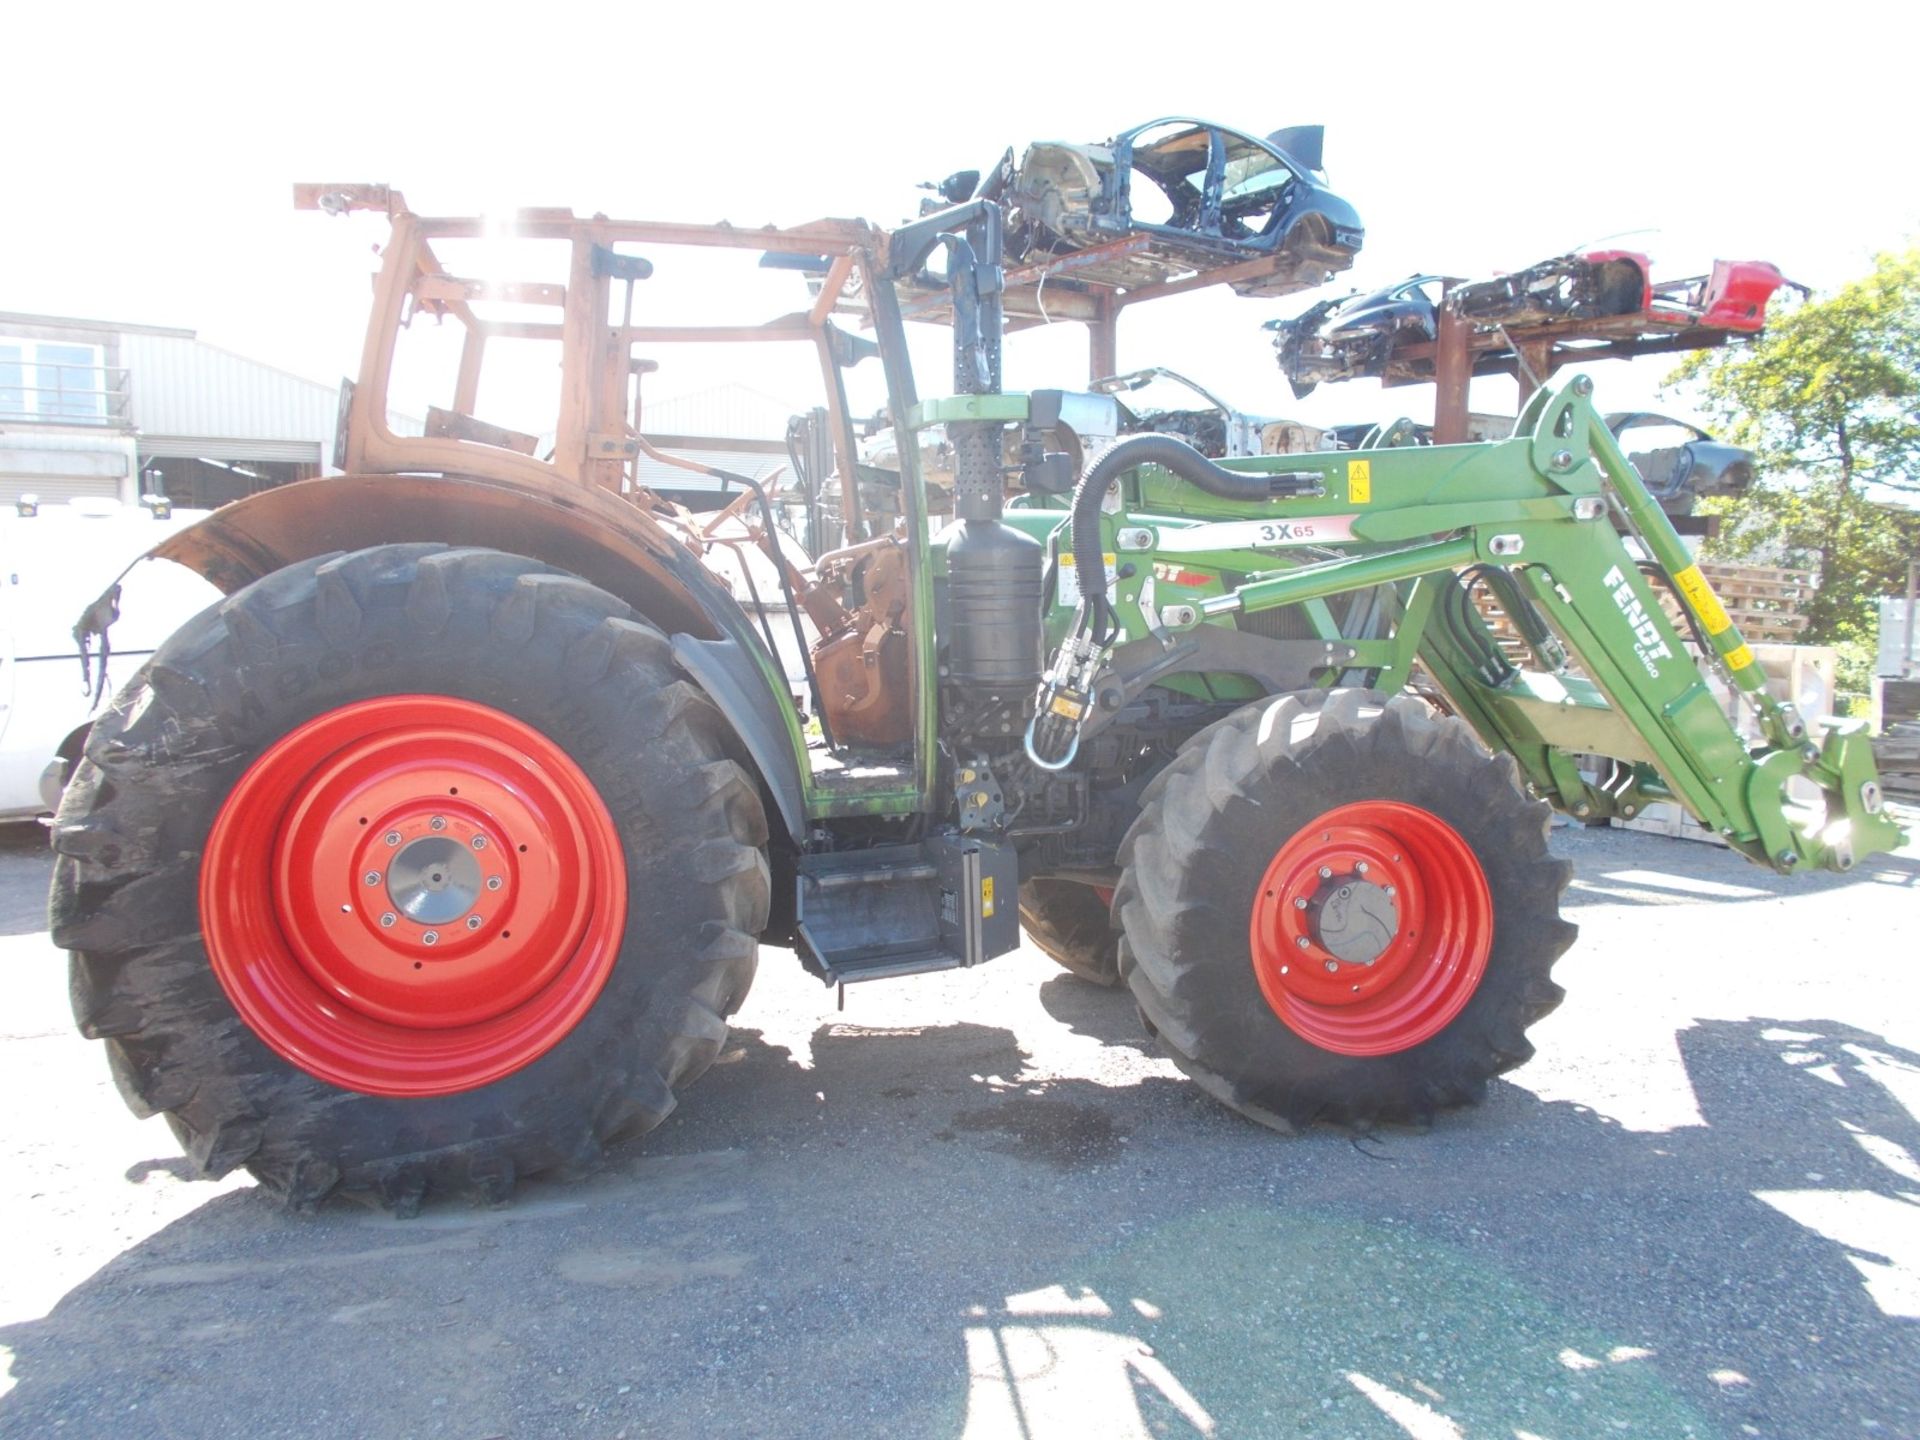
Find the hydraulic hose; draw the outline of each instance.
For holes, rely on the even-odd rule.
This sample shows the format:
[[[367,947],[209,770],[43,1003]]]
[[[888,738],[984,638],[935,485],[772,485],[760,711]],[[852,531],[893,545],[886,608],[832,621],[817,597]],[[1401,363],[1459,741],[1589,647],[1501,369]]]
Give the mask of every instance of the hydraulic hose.
[[[1113,612],[1108,598],[1099,520],[1102,500],[1114,477],[1143,464],[1157,465],[1208,494],[1239,503],[1263,502],[1276,497],[1318,493],[1325,484],[1319,471],[1285,473],[1232,471],[1213,463],[1186,442],[1165,434],[1142,434],[1118,442],[1087,470],[1073,492],[1071,507],[1071,551],[1096,643],[1104,644],[1113,634]]]

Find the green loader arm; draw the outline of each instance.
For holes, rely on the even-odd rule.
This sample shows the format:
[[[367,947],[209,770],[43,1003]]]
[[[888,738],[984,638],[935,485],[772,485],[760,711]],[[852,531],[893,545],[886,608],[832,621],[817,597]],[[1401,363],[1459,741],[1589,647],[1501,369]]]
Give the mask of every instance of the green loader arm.
[[[1322,683],[1405,684],[1416,658],[1489,746],[1515,755],[1535,791],[1579,819],[1633,815],[1653,800],[1675,800],[1745,855],[1784,873],[1811,867],[1844,872],[1866,855],[1898,848],[1906,837],[1885,811],[1863,721],[1827,721],[1813,738],[1796,711],[1768,694],[1760,665],[1593,406],[1591,381],[1583,375],[1532,397],[1510,440],[1483,445],[1399,446],[1229,462],[1230,467],[1319,476],[1319,493],[1248,506],[1217,500],[1149,466],[1136,473],[1124,513],[1104,516],[1105,547],[1122,558],[1114,600],[1127,637],[1173,643],[1183,631],[1293,606],[1329,647]],[[1488,664],[1493,641],[1477,615],[1446,594],[1468,568],[1494,584],[1530,633],[1538,670]],[[1371,592],[1390,598],[1389,622],[1357,635],[1333,616],[1341,597]],[[1759,739],[1743,740],[1706,681],[1712,666],[1757,714]],[[1697,659],[1662,609],[1650,579],[1673,591],[1705,651]],[[1593,779],[1580,766],[1590,755],[1614,762]],[[1071,622],[1058,606],[1052,624],[1056,636]]]

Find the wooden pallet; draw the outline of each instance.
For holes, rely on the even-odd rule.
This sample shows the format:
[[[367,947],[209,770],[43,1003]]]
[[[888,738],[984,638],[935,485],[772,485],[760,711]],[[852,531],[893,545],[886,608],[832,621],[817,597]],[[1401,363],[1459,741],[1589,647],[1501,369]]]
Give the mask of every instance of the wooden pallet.
[[[1770,567],[1705,563],[1699,567],[1746,642],[1796,644],[1810,620],[1800,609],[1815,594],[1811,571]],[[1507,657],[1516,664],[1529,664],[1527,648],[1507,616],[1484,586],[1475,586],[1475,604]],[[1662,587],[1655,587],[1670,620],[1685,636],[1688,632],[1676,598]]]

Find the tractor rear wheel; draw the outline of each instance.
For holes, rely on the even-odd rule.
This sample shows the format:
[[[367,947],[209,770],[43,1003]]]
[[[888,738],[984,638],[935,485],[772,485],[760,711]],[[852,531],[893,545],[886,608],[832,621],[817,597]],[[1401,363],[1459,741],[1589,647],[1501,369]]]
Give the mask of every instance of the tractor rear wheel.
[[[1549,970],[1577,933],[1557,912],[1571,867],[1547,853],[1548,807],[1528,797],[1512,758],[1490,754],[1465,723],[1414,699],[1343,689],[1264,701],[1195,736],[1145,793],[1142,813],[1123,842],[1116,910],[1124,927],[1118,962],[1148,1024],[1179,1065],[1213,1095],[1255,1120],[1282,1129],[1325,1121],[1425,1120],[1437,1109],[1478,1101],[1490,1077],[1525,1062],[1533,1051],[1523,1032],[1561,1000]]]
[[[404,1214],[431,1192],[505,1198],[517,1176],[590,1164],[608,1141],[652,1128],[714,1058],[751,981],[769,897],[762,801],[715,708],[674,669],[666,639],[610,594],[531,560],[487,550],[396,544],[307,562],[270,575],[195,618],[167,641],[96,724],[54,824],[53,939],[71,952],[72,1001],[82,1033],[104,1040],[120,1091],[136,1114],[163,1113],[203,1174],[247,1166],[267,1188],[304,1207],[336,1192],[372,1197]]]
[[[1062,879],[1043,877],[1025,881],[1019,891],[1019,917],[1028,939],[1071,974],[1096,985],[1118,985],[1118,934],[1112,929],[1110,915],[1111,890]]]

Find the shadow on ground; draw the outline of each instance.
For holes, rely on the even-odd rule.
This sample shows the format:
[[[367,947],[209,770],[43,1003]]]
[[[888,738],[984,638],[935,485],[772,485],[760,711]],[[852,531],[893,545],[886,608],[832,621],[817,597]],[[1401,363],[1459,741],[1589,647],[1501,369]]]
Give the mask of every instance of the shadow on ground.
[[[1500,1084],[1484,1107],[1423,1134],[1275,1136],[1234,1118],[1173,1077],[1039,1078],[1008,1029],[967,1023],[898,1031],[824,1024],[804,1058],[747,1030],[669,1124],[583,1184],[531,1187],[506,1210],[435,1209],[408,1223],[341,1209],[295,1220],[249,1192],[226,1194],[123,1253],[38,1320],[1,1330],[17,1388],[0,1403],[0,1433],[157,1435],[1172,1435],[1373,1437],[1834,1436],[1920,1434],[1920,1332],[1920,1057],[1843,1026],[1753,1019],[1684,1031],[1683,1056],[1707,1126],[1632,1134],[1589,1111]],[[1042,989],[1047,1010],[1077,1036],[1133,1045],[1129,998],[1057,980]]]

